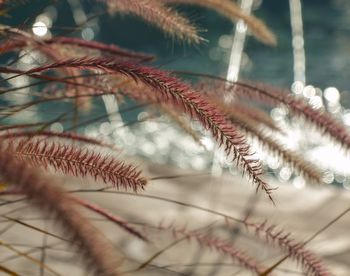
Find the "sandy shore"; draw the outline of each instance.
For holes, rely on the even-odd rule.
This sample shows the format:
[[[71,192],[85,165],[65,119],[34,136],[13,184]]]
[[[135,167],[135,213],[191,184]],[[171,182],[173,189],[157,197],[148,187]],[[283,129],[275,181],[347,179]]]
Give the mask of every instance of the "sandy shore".
[[[145,224],[154,226],[171,224],[180,229],[184,227],[189,231],[205,227],[205,232],[226,240],[245,251],[265,266],[269,267],[284,256],[282,252],[270,246],[245,229],[241,224],[227,221],[223,217],[190,207],[178,204],[174,201],[183,202],[217,211],[232,217],[242,219],[248,214],[251,222],[262,222],[267,218],[270,224],[275,224],[289,232],[298,240],[303,241],[309,238],[350,206],[350,192],[329,187],[309,187],[298,189],[289,184],[279,184],[271,180],[272,185],[279,187],[274,193],[276,207],[271,203],[262,192],[256,195],[254,187],[239,176],[225,175],[218,178],[164,166],[148,166],[149,175],[160,176],[184,175],[184,177],[151,181],[145,192],[138,197],[124,194],[104,193],[79,193],[82,197],[90,199],[127,220],[134,223],[136,228],[149,236],[151,242],[147,244],[132,237],[115,225],[90,212],[85,212],[115,245],[119,252],[130,260],[123,263],[122,271],[132,270],[177,239],[168,231],[139,226]],[[1,241],[12,247],[0,246],[0,264],[15,271],[20,275],[89,275],[64,241],[44,234],[25,225],[10,221],[2,217],[0,227]],[[193,241],[180,241],[165,251],[152,261],[152,266],[132,274],[139,275],[251,275],[251,273],[239,267],[229,258],[213,250],[209,250]],[[308,243],[307,247],[318,255],[334,275],[345,276],[350,275],[350,213],[348,213]],[[26,202],[20,202],[0,207],[1,214],[21,221],[64,237],[49,220],[43,220],[41,215],[28,208]],[[289,260],[284,262],[274,271],[274,275],[303,275],[297,263]],[[81,180],[63,179],[69,189],[80,187],[97,188]],[[40,274],[40,266],[33,260],[44,260],[46,267],[44,274]],[[148,195],[174,200],[170,202],[158,199],[141,196]],[[18,257],[14,250],[24,252],[29,255]],[[153,266],[162,266],[157,269]]]

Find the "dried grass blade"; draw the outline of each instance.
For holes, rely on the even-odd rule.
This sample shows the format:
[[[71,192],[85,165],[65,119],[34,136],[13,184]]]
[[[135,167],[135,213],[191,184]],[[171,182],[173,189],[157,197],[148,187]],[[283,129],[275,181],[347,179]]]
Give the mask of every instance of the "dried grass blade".
[[[162,1],[156,0],[98,0],[106,3],[111,13],[116,13],[129,14],[134,15],[159,28],[168,34],[175,38],[192,43],[199,43],[204,40],[198,35],[197,28],[191,24],[191,22],[174,10],[166,6]]]
[[[20,189],[35,206],[44,212],[55,217],[55,219],[64,230],[66,236],[77,249],[85,262],[98,275],[119,275],[116,270],[118,259],[110,243],[95,227],[78,212],[74,203],[70,196],[64,192],[54,180],[45,176],[38,170],[29,166],[13,157],[11,152],[3,148],[3,146],[0,142],[0,171],[3,180],[13,186]]]
[[[276,37],[272,31],[268,28],[264,22],[254,16],[246,14],[242,10],[234,1],[228,0],[165,0],[166,3],[175,4],[183,4],[196,5],[211,9],[216,11],[220,14],[224,16],[233,21],[243,20],[256,38],[262,42],[268,45],[273,46],[277,46],[277,41]]]

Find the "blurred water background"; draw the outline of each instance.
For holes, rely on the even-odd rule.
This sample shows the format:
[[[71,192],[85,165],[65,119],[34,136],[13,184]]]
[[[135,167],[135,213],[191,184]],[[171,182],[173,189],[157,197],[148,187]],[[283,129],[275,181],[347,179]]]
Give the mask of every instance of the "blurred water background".
[[[348,82],[350,62],[350,2],[343,0],[302,1],[303,43],[299,44],[305,51],[305,83],[295,83],[293,56],[296,43],[292,36],[290,8],[290,1],[272,0],[254,1],[253,10],[255,15],[265,21],[278,37],[278,47],[268,47],[248,36],[242,56],[240,76],[244,78],[259,80],[289,88],[294,86],[294,92],[303,97],[317,108],[325,108],[345,124],[350,125],[350,95]],[[32,1],[23,8],[15,9],[9,18],[2,18],[2,23],[30,28],[40,36],[42,30],[47,37],[52,34],[81,36],[85,39],[114,43],[126,48],[157,55],[156,65],[171,70],[182,70],[226,76],[236,27],[230,21],[207,9],[180,6],[179,10],[185,14],[197,24],[208,42],[198,45],[186,45],[165,38],[161,32],[137,19],[125,16],[112,16],[105,14],[102,6],[94,1],[68,0],[66,1]],[[180,130],[163,123],[169,119],[150,120],[130,127],[122,127],[123,121],[116,127],[117,118],[108,118],[80,130],[90,135],[104,138],[122,146],[127,154],[137,154],[150,158],[155,162],[166,163],[173,163],[181,167],[199,169],[213,168],[213,160],[219,160],[219,168],[229,167],[229,162],[220,154],[213,156],[214,144],[205,132],[201,132],[202,141],[207,150],[197,145],[191,137],[184,137]],[[349,159],[345,156],[339,157],[329,145],[329,141],[321,142],[318,132],[305,135],[303,127],[288,120],[286,110],[278,107],[270,111],[273,118],[285,127],[289,134],[283,141],[289,148],[303,151],[306,158],[313,160],[325,160],[323,166],[330,170],[325,178],[327,183],[333,183],[346,188],[350,188],[350,180],[347,166]],[[268,170],[282,181],[288,181],[292,179],[295,186],[301,188],[305,185],[301,178],[274,158],[268,157],[258,151],[259,155],[266,160]],[[32,121],[53,116],[64,106],[51,104],[41,106]],[[144,110],[122,114],[124,122],[131,122],[136,118],[141,119],[148,115]],[[93,118],[105,112],[106,102],[99,100],[87,117]],[[55,123],[51,129],[60,131],[67,126]],[[198,125],[192,124],[199,132]],[[18,96],[11,100],[18,101]]]
[[[60,1],[34,1],[22,8],[16,9],[9,18],[1,18],[2,24],[9,24],[14,26],[29,25],[34,22],[38,15],[47,15],[51,21],[50,31],[55,34],[74,35],[116,44],[131,49],[156,54],[160,64],[167,63],[166,67],[174,69],[188,70],[225,75],[232,43],[234,27],[230,21],[207,9],[180,6],[179,10],[188,15],[203,30],[202,35],[209,41],[198,46],[185,45],[164,39],[164,35],[155,28],[146,25],[140,20],[126,16],[103,16],[91,20],[82,31],[63,30],[59,28],[77,26],[88,18],[103,11],[102,5],[91,1],[74,0]],[[349,78],[350,52],[350,4],[343,0],[309,0],[302,1],[307,71],[307,82],[322,88],[332,85],[344,91],[348,88],[347,78]],[[293,80],[293,55],[289,5],[288,1],[272,0],[264,1],[258,0],[255,4],[258,9],[254,11],[255,15],[265,21],[278,37],[278,46],[274,48],[269,47],[262,44],[251,37],[247,40],[242,68],[243,76],[286,86],[290,86]]]

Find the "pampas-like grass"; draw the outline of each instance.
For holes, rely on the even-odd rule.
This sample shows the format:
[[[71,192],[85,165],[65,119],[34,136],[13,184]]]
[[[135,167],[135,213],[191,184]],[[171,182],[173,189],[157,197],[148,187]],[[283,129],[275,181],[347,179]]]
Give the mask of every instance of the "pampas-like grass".
[[[159,226],[158,229],[171,231],[175,238],[184,238],[188,240],[194,240],[202,247],[211,249],[216,251],[224,256],[228,256],[229,257],[240,266],[248,270],[257,275],[261,273],[265,270],[264,266],[263,266],[253,258],[248,255],[247,253],[233,245],[233,244],[218,237],[198,231],[192,231],[185,228],[179,228],[172,225],[167,226]]]
[[[274,86],[262,83],[237,83],[236,88],[232,87],[235,94],[245,98],[248,97],[258,100],[262,102],[271,103],[275,105],[282,104],[286,106],[290,110],[293,115],[303,118],[312,125],[316,127],[331,138],[335,140],[348,149],[350,148],[350,136],[348,131],[343,124],[338,121],[325,111],[315,109],[303,100],[296,97],[285,90]]]
[[[229,108],[236,113],[239,113],[245,116],[255,122],[255,124],[269,128],[271,130],[278,132],[283,133],[283,131],[267,113],[257,108],[250,106],[243,104],[245,103],[239,102],[233,102],[229,104],[228,105]]]
[[[214,77],[207,75],[198,74],[198,75],[216,79],[212,82],[205,82],[206,84],[205,93],[213,94],[213,91],[220,92],[222,98],[225,93],[237,95],[236,96],[241,99],[251,99],[258,102],[274,106],[283,105],[290,110],[293,115],[302,118],[312,126],[314,126],[347,149],[350,149],[350,134],[344,125],[327,112],[323,110],[319,110],[314,108],[302,99],[292,94],[288,90],[264,83],[251,81],[247,82],[238,81],[227,85],[227,81],[219,77]],[[202,82],[201,87],[205,86]]]
[[[51,44],[59,44],[65,46],[75,46],[81,49],[89,49],[96,50],[100,51],[102,55],[112,55],[140,61],[150,61],[154,59],[154,57],[146,54],[124,49],[114,44],[107,44],[95,41],[88,41],[83,39],[71,37],[55,37],[44,41],[44,43]]]
[[[124,49],[114,44],[108,44],[100,42],[94,41],[88,41],[80,38],[59,36],[61,37],[55,37],[48,39],[43,39],[35,37],[28,33],[24,31],[19,32],[9,26],[1,26],[0,30],[6,34],[6,38],[0,45],[0,52],[4,53],[21,50],[27,47],[35,48],[45,53],[50,46],[61,46],[61,50],[66,50],[65,47],[76,47],[80,50],[95,50],[99,51],[101,55],[110,55],[138,61],[149,61],[155,58],[153,56],[142,53],[135,52],[130,50]]]
[[[78,251],[80,255],[86,263],[88,267],[98,275],[105,276],[121,275],[116,271],[120,258],[115,254],[111,243],[86,219],[78,212],[74,200],[62,190],[57,182],[53,179],[43,175],[40,171],[15,158],[11,152],[3,148],[2,144],[0,144],[0,164],[1,180],[12,186],[20,189],[27,197],[30,202],[37,207],[40,211],[52,216],[55,218],[55,222],[60,225],[64,232],[65,236]]]
[[[282,230],[276,230],[276,225],[269,225],[266,221],[260,224],[246,223],[247,228],[251,231],[255,232],[258,237],[263,239],[270,244],[278,248],[283,250],[288,256],[290,258],[298,262],[303,268],[306,275],[321,276],[326,276],[330,275],[330,274],[322,262],[314,253],[307,249],[305,247],[303,243],[295,241],[291,236],[291,234],[286,232]],[[263,275],[268,275],[266,274],[260,274]]]
[[[244,220],[233,217],[226,213],[226,214],[216,210],[214,210],[200,206],[194,204],[156,196],[148,195],[135,195],[138,197],[143,197],[166,202],[196,210],[220,217],[225,221],[225,225],[231,229],[238,223],[245,227],[248,232],[253,234],[258,238],[272,246],[281,250],[286,253],[286,257],[296,261],[302,265],[307,275],[327,276],[331,275],[321,259],[318,258],[315,253],[314,253],[306,247],[306,244],[316,237],[320,233],[330,226],[332,224],[328,224],[319,231],[311,238],[304,242],[301,242],[291,236],[293,234],[281,230],[277,230],[277,226],[269,224],[266,220],[262,223],[255,223],[246,218]],[[338,219],[349,212],[349,208],[336,218]],[[269,269],[258,275],[270,275],[266,273]],[[168,227],[161,224],[161,229]],[[267,273],[271,274],[272,270]]]
[[[106,3],[110,12],[115,13],[129,14],[134,15],[159,28],[169,35],[182,41],[187,41],[190,43],[199,43],[204,40],[198,34],[197,28],[187,19],[174,10],[166,6],[160,0],[97,0]]]
[[[260,144],[268,151],[277,156],[284,161],[284,163],[290,166],[302,175],[306,180],[311,181],[311,183],[323,183],[323,172],[314,164],[305,160],[300,154],[294,151],[287,149],[269,135],[265,134],[263,130],[259,129],[250,119],[245,117],[238,113],[232,114],[230,115],[230,119],[234,124],[239,125],[239,127],[249,135],[257,139]]]
[[[144,188],[147,182],[146,178],[141,176],[141,172],[132,165],[128,165],[123,162],[118,160],[111,156],[105,156],[100,153],[87,149],[82,149],[74,145],[43,141],[32,139],[21,139],[20,141],[12,140],[8,145],[8,151],[10,151],[18,158],[26,161],[31,164],[45,168],[51,168],[62,173],[79,177],[90,176],[107,184],[111,184],[119,189],[131,189],[136,192]]]
[[[211,133],[217,142],[258,188],[262,188],[272,200],[271,189],[262,178],[262,170],[259,160],[255,160],[245,136],[257,138],[267,151],[277,155],[287,164],[293,167],[308,179],[318,183],[322,178],[315,164],[310,164],[297,154],[286,149],[260,128],[282,132],[266,114],[257,108],[244,105],[239,100],[246,97],[264,103],[287,106],[294,114],[307,120],[350,149],[350,137],[343,126],[324,112],[313,109],[300,99],[282,93],[276,88],[263,84],[247,82],[230,83],[222,79],[217,83],[207,83],[194,87],[179,80],[168,73],[142,64],[154,58],[146,54],[138,53],[112,45],[70,37],[59,37],[41,38],[24,30],[0,25],[0,34],[4,36],[0,44],[0,53],[36,51],[47,57],[47,63],[26,71],[11,65],[0,67],[4,82],[23,76],[39,79],[38,83],[1,89],[0,95],[44,84],[49,84],[32,95],[37,97],[25,103],[9,105],[1,109],[3,121],[29,107],[58,100],[75,100],[75,120],[83,98],[113,95],[123,99],[129,97],[145,105],[150,104],[170,116],[178,125],[199,142],[196,135],[186,122],[182,121],[179,112],[185,113],[190,119],[199,121],[202,126]],[[119,226],[137,239],[148,241],[146,234],[133,228],[131,223],[92,202],[71,196],[61,189],[54,176],[43,175],[39,168],[48,168],[47,173],[54,171],[83,178],[87,176],[101,182],[112,185],[119,189],[127,189],[137,193],[145,187],[147,180],[135,166],[126,164],[112,156],[105,155],[98,151],[103,147],[110,149],[115,148],[96,139],[72,133],[58,133],[42,130],[54,122],[61,122],[68,113],[49,122],[0,126],[0,182],[8,188],[0,192],[0,196],[26,195],[29,200],[46,214],[53,215],[54,221],[61,225],[67,237],[97,275],[118,275],[116,269],[120,259],[114,254],[112,245],[78,213],[77,206],[86,208]],[[226,0],[97,0],[106,4],[110,12],[136,16],[161,29],[174,38],[193,43],[202,42],[197,29],[192,23],[169,6],[173,4],[190,4],[210,8],[235,21],[243,19],[254,35],[267,44],[273,45],[277,42],[271,31],[257,18],[247,15],[233,2]],[[265,223],[255,224],[240,220],[234,220],[245,225],[262,239],[285,252],[288,257],[299,262],[308,275],[329,275],[319,259],[305,247],[306,243],[296,242],[286,234]],[[276,266],[267,269],[230,243],[201,231],[192,231],[172,226],[165,229],[172,231],[176,237],[197,241],[201,246],[210,248],[229,257],[243,267],[259,275],[268,275]],[[228,219],[229,217],[216,211],[170,199],[165,201],[196,208]],[[223,93],[234,93],[238,100],[229,104],[223,101]],[[176,176],[151,177],[152,181],[180,177]],[[97,120],[90,120],[81,124],[73,124],[72,130]],[[26,131],[30,128],[42,126],[41,131]],[[148,198],[157,199],[161,198],[153,195],[143,195]],[[87,145],[97,147],[87,149],[80,147]],[[130,192],[125,194],[141,197]],[[141,268],[151,264],[152,259]],[[12,74],[5,79],[5,74]],[[106,192],[104,188],[97,191]],[[116,194],[121,192],[109,191]],[[6,130],[17,129],[10,132]]]
[[[5,140],[7,139],[26,138],[33,139],[31,138],[52,139],[56,139],[65,140],[74,143],[81,143],[108,148],[115,151],[116,147],[113,145],[108,144],[101,141],[100,140],[85,136],[74,133],[64,132],[63,133],[48,131],[18,131],[14,132],[0,133],[0,138]]]
[[[276,36],[269,29],[264,22],[257,18],[253,16],[247,14],[243,12],[239,6],[234,2],[230,0],[162,0],[167,3],[172,4],[185,4],[202,6],[216,11],[231,20],[236,21],[240,19],[244,21],[255,37],[264,43],[271,46],[276,46],[277,42]]]
[[[161,111],[165,114],[181,129],[187,134],[192,137],[192,138],[198,145],[203,146],[203,145],[199,136],[193,129],[190,125],[188,121],[171,108],[166,106],[161,106]]]
[[[250,148],[242,134],[229,123],[224,115],[212,104],[204,97],[187,85],[163,71],[149,67],[127,62],[118,62],[117,60],[100,58],[79,58],[77,59],[70,59],[34,68],[24,73],[29,75],[54,69],[69,67],[94,70],[99,70],[103,72],[118,74],[130,78],[136,82],[140,82],[154,89],[155,96],[157,101],[168,103],[181,110],[195,119],[199,120],[205,129],[209,130],[220,146],[224,146],[225,152],[241,167],[258,189],[263,189],[272,201],[272,190],[269,186],[261,177],[262,171],[260,162],[252,158],[252,154]]]
[[[311,163],[307,161],[299,154],[291,150],[287,149],[277,141],[267,134],[261,129],[257,123],[248,116],[240,111],[240,109],[230,108],[230,107],[221,105],[222,110],[225,112],[233,124],[236,125],[244,131],[248,135],[255,139],[268,151],[282,159],[285,163],[289,165],[304,176],[304,178],[314,183],[322,183],[323,173],[316,165]]]

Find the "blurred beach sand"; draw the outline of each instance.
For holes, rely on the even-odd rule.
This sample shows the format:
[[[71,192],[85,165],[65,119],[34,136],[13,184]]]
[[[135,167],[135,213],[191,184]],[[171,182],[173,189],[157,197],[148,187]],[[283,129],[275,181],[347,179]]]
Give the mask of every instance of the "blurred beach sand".
[[[182,177],[156,180],[150,182],[146,190],[137,197],[125,194],[83,192],[75,194],[91,200],[121,217],[135,224],[136,228],[149,236],[151,242],[147,244],[131,236],[112,223],[90,212],[85,212],[115,245],[117,249],[131,260],[125,261],[121,271],[131,271],[176,240],[170,231],[161,231],[141,226],[139,224],[149,224],[154,226],[175,224],[177,228],[185,227],[188,231],[210,226],[210,234],[221,237],[242,249],[268,267],[280,260],[285,254],[257,238],[253,233],[247,232],[245,227],[239,223],[229,222],[222,217],[200,210],[171,202],[141,196],[150,195],[190,204],[217,211],[242,220],[249,214],[249,222],[263,222],[266,218],[270,224],[276,224],[278,229],[283,228],[299,241],[305,241],[344,211],[350,207],[350,191],[327,186],[308,186],[302,189],[296,189],[292,184],[280,184],[275,180],[268,181],[278,189],[273,194],[277,206],[274,206],[262,192],[255,194],[255,188],[248,182],[242,179],[240,175],[234,176],[228,174],[218,177],[157,165],[149,165],[147,174],[155,176],[167,176],[182,175]],[[6,246],[0,246],[0,264],[22,275],[67,275],[89,275],[72,250],[64,241],[41,233],[29,227],[6,219],[3,215],[13,218],[64,237],[49,220],[43,221],[43,216],[28,208],[27,202],[21,202],[1,206],[0,240],[15,249],[29,255],[20,256]],[[153,260],[150,267],[130,274],[133,275],[253,275],[239,267],[230,259],[193,241],[184,240],[172,246]],[[342,276],[350,275],[350,213],[347,213],[332,225],[314,238],[306,245],[322,259],[333,275]],[[297,262],[288,260],[278,266],[272,275],[303,275]],[[67,189],[84,188],[90,189],[97,187],[80,180],[64,178]],[[43,274],[38,264],[30,258],[43,261],[47,267]]]

